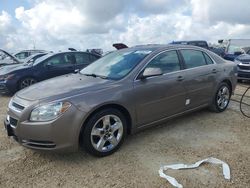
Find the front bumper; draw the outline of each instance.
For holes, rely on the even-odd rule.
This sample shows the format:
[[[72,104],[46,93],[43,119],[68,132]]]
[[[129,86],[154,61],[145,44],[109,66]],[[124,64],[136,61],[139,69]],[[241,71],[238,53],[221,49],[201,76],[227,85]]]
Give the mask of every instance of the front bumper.
[[[7,89],[6,82],[6,81],[0,81],[0,93],[5,94],[11,92]]]
[[[7,131],[7,135],[13,137],[17,142],[26,147],[33,149],[44,150],[67,151],[74,151],[78,149],[79,141],[79,136],[81,128],[83,121],[84,114],[72,105],[64,114],[57,119],[49,122],[31,122],[27,120],[29,115],[25,114],[28,111],[18,112],[14,111],[10,109],[8,110],[6,119],[4,122],[5,127]]]
[[[243,70],[239,69],[238,72],[238,77],[237,78],[239,79],[250,80],[250,70]]]

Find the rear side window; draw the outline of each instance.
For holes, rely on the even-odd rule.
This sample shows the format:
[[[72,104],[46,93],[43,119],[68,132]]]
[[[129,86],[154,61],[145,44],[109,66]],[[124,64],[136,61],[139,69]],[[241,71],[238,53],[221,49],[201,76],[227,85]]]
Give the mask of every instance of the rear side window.
[[[85,53],[75,53],[75,57],[77,65],[78,64],[89,64],[90,62],[89,58],[89,54]]]
[[[97,60],[98,59],[100,58],[94,55],[90,55],[92,54],[88,55],[90,56],[90,61],[93,62]]]
[[[203,53],[206,60],[207,64],[213,64],[213,62],[211,58],[205,53]]]
[[[206,65],[206,61],[204,57],[202,52],[201,51],[193,50],[180,50],[181,53],[183,57],[186,67],[187,68],[193,68],[201,66]]]
[[[64,57],[64,61],[68,64],[75,64],[76,62],[75,56],[72,54],[65,54]]]
[[[161,69],[163,73],[167,73],[176,71],[180,70],[180,65],[177,53],[176,51],[168,51],[163,53],[162,53],[157,56],[152,60],[151,61],[147,66],[147,67],[154,68],[159,68]]]

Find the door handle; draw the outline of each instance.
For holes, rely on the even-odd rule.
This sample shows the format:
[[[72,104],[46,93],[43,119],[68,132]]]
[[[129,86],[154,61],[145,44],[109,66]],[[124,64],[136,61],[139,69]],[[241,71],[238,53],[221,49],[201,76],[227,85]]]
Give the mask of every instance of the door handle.
[[[177,81],[183,81],[184,79],[184,77],[182,76],[178,76],[177,79]]]
[[[214,73],[217,73],[217,71],[218,70],[214,69],[213,68],[212,73],[216,74]]]

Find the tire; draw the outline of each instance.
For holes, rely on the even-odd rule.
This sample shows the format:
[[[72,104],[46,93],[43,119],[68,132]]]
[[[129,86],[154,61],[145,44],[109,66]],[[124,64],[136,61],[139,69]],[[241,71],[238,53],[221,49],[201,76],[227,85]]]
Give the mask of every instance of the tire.
[[[214,97],[212,103],[210,107],[210,111],[211,110],[218,113],[221,112],[225,111],[228,106],[229,102],[230,102],[231,94],[232,93],[231,89],[227,83],[223,82],[219,84],[218,88]]]
[[[100,111],[94,114],[88,121],[85,125],[84,129],[81,136],[81,141],[83,146],[87,152],[95,156],[100,157],[108,156],[118,150],[122,144],[127,134],[127,122],[125,117],[118,109],[109,108]]]
[[[23,88],[29,87],[29,86],[34,84],[37,83],[37,80],[31,77],[26,77],[28,78],[24,78],[20,80],[18,86],[18,90],[25,89]]]

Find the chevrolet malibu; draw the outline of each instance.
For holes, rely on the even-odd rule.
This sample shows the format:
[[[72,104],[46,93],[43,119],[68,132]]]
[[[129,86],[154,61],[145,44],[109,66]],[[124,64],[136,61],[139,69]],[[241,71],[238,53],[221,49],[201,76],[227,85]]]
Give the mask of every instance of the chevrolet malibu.
[[[38,83],[20,91],[9,102],[7,117],[4,123],[7,130],[7,134],[12,137],[23,146],[34,149],[63,151],[70,150],[75,150],[80,146],[93,155],[98,156],[106,156],[116,151],[122,144],[126,136],[174,117],[200,109],[208,107],[215,112],[223,112],[227,107],[237,82],[237,66],[232,62],[227,62],[212,52],[199,47],[176,45],[147,45],[123,49],[109,54],[89,65],[76,74],[69,74]]]

